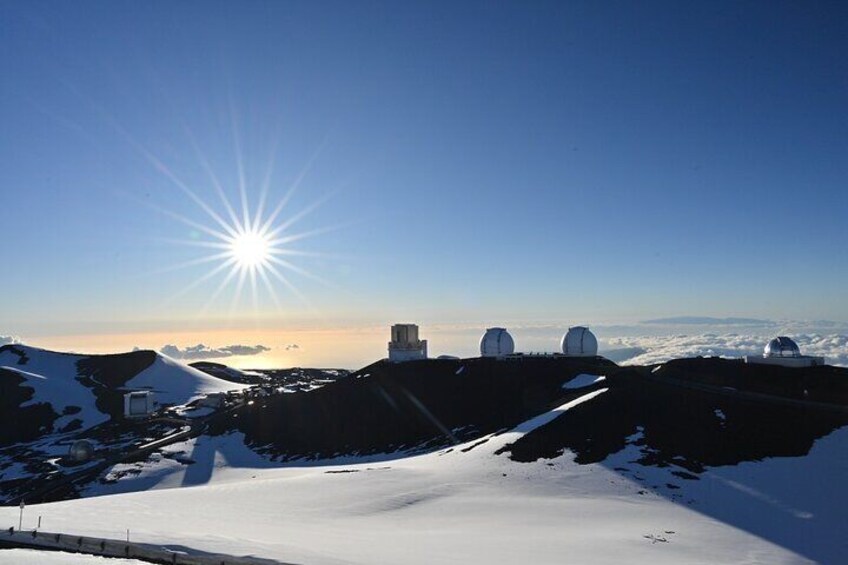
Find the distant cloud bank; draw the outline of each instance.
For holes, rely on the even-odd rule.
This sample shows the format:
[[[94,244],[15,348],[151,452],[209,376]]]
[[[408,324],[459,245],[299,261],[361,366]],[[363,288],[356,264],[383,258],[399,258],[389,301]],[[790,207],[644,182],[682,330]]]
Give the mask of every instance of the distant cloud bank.
[[[0,346],[12,344],[18,344],[22,343],[17,336],[10,336],[0,335]]]
[[[704,356],[736,357],[761,354],[768,338],[760,335],[718,334],[706,333],[698,335],[654,336],[614,338],[608,340],[609,347],[619,358],[618,362],[625,364],[649,364],[660,363],[676,358]],[[799,345],[803,354],[809,355],[824,356],[830,365],[848,366],[848,335],[840,334],[804,334],[790,335]]]
[[[293,344],[288,344],[285,346],[285,350],[288,351],[295,350],[299,350],[300,348],[301,347],[297,344],[291,343]]]
[[[778,325],[778,322],[763,319],[730,317],[722,318],[699,316],[681,316],[677,317],[673,317],[645,320],[641,321],[642,324],[655,325],[705,325],[728,326],[752,326],[773,327]]]
[[[260,354],[271,350],[271,348],[261,345],[233,345],[217,348],[212,348],[203,344],[199,344],[195,346],[190,346],[182,349],[175,345],[168,344],[161,348],[161,353],[175,359],[188,360],[192,361],[219,358],[224,358],[236,356],[248,356]]]

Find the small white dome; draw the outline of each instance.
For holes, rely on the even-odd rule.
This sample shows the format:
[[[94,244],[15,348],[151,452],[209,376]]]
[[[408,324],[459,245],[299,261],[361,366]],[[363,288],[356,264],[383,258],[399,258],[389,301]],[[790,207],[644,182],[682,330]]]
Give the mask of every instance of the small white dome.
[[[799,347],[795,341],[788,337],[784,336],[778,336],[770,341],[764,348],[764,357],[800,357],[801,355]]]
[[[596,337],[588,328],[581,326],[570,327],[567,333],[563,337],[561,343],[562,353],[568,356],[583,357],[592,357],[597,356],[598,350],[598,343]]]
[[[494,357],[508,355],[514,353],[514,340],[505,328],[489,328],[482,337],[480,343],[480,348],[481,356],[486,357]]]

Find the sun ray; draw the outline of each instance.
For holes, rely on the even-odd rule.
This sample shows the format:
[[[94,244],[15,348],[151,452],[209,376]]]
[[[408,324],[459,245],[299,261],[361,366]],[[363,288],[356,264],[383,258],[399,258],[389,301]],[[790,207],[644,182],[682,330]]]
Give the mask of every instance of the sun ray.
[[[162,274],[200,265],[228,258],[231,254],[227,251],[224,252],[189,260],[166,267],[156,269],[142,273],[146,276]]]
[[[195,280],[180,291],[168,298],[165,303],[167,305],[172,303],[178,298],[186,294],[195,288],[212,278],[235,262],[234,258],[229,258],[213,269],[201,277]]]
[[[342,229],[350,226],[357,222],[346,222],[339,224],[319,228],[282,237],[269,239],[269,244],[275,247],[308,238]]]
[[[268,162],[263,180],[261,184],[260,193],[256,210],[254,217],[253,225],[256,229],[261,223],[274,170],[279,142],[279,134],[273,140]]]
[[[299,275],[317,282],[331,289],[338,290],[337,287],[325,279],[291,263],[291,262],[281,259],[275,256],[271,256],[268,260]]]
[[[232,235],[236,234],[234,229],[209,206],[190,188],[181,180],[155,155],[141,144],[130,137],[127,137],[127,141],[136,148],[151,165],[154,169],[167,178],[192,200],[197,205],[222,227]],[[120,131],[125,131],[119,126],[115,126],[120,128]],[[125,136],[129,135],[124,132]]]
[[[238,265],[234,262],[233,262],[230,270],[227,275],[222,281],[201,309],[199,313],[205,314],[236,275],[239,271]]]
[[[189,219],[182,215],[152,203],[141,199],[134,195],[127,192],[122,192],[123,196],[137,203],[147,207],[186,225],[199,231],[217,238],[223,241],[227,241],[232,237],[224,233]]]
[[[328,137],[321,143],[292,183],[288,190],[281,200],[269,215],[262,226],[261,231],[267,231],[282,211],[307,175],[310,171],[315,161],[327,145]]]
[[[168,238],[162,237],[153,237],[151,240],[164,243],[192,247],[198,247],[216,249],[228,251],[227,255],[229,255],[229,251],[231,248],[231,239],[219,242],[215,241],[211,241],[191,239]]]
[[[268,271],[287,288],[305,305],[311,309],[313,309],[311,302],[305,297],[298,288],[273,265],[269,264],[267,267]]]
[[[292,216],[273,229],[268,232],[270,238],[272,238],[282,233],[297,222],[316,210],[334,195],[332,192],[327,194]]]
[[[226,195],[221,184],[213,170],[207,158],[200,148],[192,132],[188,127],[184,125],[184,129],[193,147],[195,153],[202,167],[209,178],[230,219],[235,230],[239,231],[243,228],[234,209]]]
[[[284,256],[291,256],[308,257],[328,259],[337,259],[350,260],[354,256],[348,255],[320,252],[271,247],[268,252],[273,255]]]
[[[241,295],[247,275],[248,270],[240,267],[237,285],[231,301],[229,312],[231,317],[235,312],[240,302]]]
[[[275,307],[279,308],[281,306],[279,298],[267,274],[267,269],[261,269],[258,271],[267,291],[271,297],[274,303]]]
[[[229,111],[238,179],[238,185],[242,208],[243,230],[251,230],[246,181],[241,144],[239,134],[238,119],[231,91],[228,91],[228,97]]]
[[[252,302],[254,314],[259,314],[258,297],[257,280],[256,273],[257,269],[254,265],[249,271],[250,280],[252,295]]]

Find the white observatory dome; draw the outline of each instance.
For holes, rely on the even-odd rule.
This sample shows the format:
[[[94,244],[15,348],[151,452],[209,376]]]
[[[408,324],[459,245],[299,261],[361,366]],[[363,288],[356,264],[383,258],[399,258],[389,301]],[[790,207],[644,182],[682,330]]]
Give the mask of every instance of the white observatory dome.
[[[570,327],[567,333],[563,336],[561,344],[562,351],[566,356],[585,357],[592,357],[597,356],[598,350],[598,343],[596,337],[588,328],[581,326]]]
[[[764,357],[800,357],[801,355],[799,347],[795,341],[788,337],[784,336],[780,336],[771,340],[764,348]]]
[[[486,357],[494,357],[508,355],[514,353],[514,340],[505,328],[489,328],[482,337],[480,343],[480,348],[481,356]]]

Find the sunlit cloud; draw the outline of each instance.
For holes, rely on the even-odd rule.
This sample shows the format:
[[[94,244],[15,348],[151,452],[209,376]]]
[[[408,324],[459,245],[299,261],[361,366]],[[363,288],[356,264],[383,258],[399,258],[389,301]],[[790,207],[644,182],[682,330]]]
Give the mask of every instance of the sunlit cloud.
[[[233,345],[217,348],[213,348],[202,344],[181,348],[175,345],[168,344],[160,349],[161,353],[175,359],[184,360],[196,360],[225,358],[237,356],[248,356],[257,355],[266,352],[271,351],[271,348],[263,345]]]

